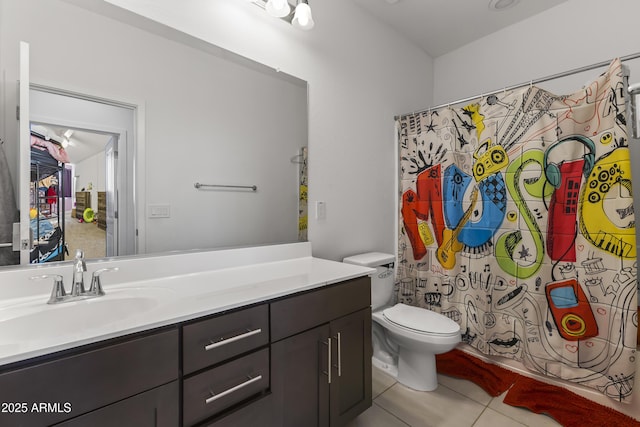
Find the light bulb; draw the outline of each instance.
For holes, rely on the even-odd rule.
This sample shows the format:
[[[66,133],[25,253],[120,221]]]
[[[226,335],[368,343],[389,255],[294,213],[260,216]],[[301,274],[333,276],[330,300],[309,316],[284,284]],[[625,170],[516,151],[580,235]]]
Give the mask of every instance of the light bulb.
[[[287,0],[268,0],[267,4],[266,4],[265,8],[268,14],[274,17],[281,18],[286,16],[290,14],[291,9],[289,4]]]
[[[309,30],[313,28],[315,24],[313,20],[310,7],[307,3],[303,2],[299,2],[295,10],[294,17],[292,21],[292,25],[297,28],[304,30]]]

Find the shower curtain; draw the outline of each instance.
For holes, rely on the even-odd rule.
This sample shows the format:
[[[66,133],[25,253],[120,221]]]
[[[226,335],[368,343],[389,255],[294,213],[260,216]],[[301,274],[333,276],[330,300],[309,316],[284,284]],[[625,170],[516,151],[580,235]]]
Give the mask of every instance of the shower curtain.
[[[298,175],[299,181],[298,204],[298,241],[307,241],[308,237],[308,170],[307,166],[308,162],[308,147],[302,147],[299,156],[296,156],[299,166]]]
[[[460,108],[446,108],[403,116],[397,121],[400,165],[399,240],[397,278],[398,301],[439,312],[460,323],[463,341],[485,354],[517,359],[532,371],[591,387],[618,401],[629,402],[635,373],[637,315],[637,273],[635,224],[625,102],[627,95],[621,62],[614,59],[608,70],[586,87],[570,95],[556,95],[534,86],[484,97]]]

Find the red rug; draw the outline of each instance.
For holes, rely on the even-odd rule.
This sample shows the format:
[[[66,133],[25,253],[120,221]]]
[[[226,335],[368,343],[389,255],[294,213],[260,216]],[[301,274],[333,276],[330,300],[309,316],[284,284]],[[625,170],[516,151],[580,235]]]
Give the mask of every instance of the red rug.
[[[610,427],[640,427],[640,422],[626,415],[596,403],[563,388],[544,383],[518,374],[518,379],[508,392],[503,402],[512,406],[524,407],[536,413],[543,413],[549,415],[565,427],[582,427],[587,426]]]
[[[504,399],[504,403],[514,406],[527,408],[533,412],[547,414],[566,427],[583,427],[588,426],[609,427],[640,427],[640,422],[626,415],[591,401],[563,388],[544,383],[539,381],[516,373],[502,367],[485,362],[462,351],[456,349],[450,352],[436,356],[438,372],[450,376],[472,381],[482,388],[490,395],[494,397],[509,389]]]
[[[515,381],[518,374],[493,364],[487,363],[460,350],[455,349],[447,353],[436,355],[437,372],[458,378],[469,380],[475,383],[485,390],[488,394],[494,397],[500,395],[510,387]]]

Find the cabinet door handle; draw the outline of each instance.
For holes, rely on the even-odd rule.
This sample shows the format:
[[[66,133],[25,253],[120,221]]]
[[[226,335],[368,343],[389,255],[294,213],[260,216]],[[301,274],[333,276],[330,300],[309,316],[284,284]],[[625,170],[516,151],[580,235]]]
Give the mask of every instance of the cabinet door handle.
[[[262,332],[261,328],[253,330],[248,330],[248,332],[237,335],[230,338],[221,340],[210,344],[204,347],[205,351],[208,351],[221,346],[252,336],[258,334]]]
[[[339,331],[337,334],[337,346],[338,344],[337,351],[337,359],[338,357],[337,363],[338,375],[340,378],[341,374],[341,334]]]
[[[246,381],[222,392],[217,394],[211,392],[212,396],[206,399],[204,403],[208,404],[214,401],[234,392],[262,379],[262,374],[255,377],[247,376],[249,379]]]
[[[327,371],[323,371],[323,375],[324,374],[328,376],[328,384],[331,384],[332,378],[331,370],[332,366],[331,359],[332,361],[332,359],[331,338],[327,338],[327,342],[323,342],[323,344],[328,346],[328,356]]]

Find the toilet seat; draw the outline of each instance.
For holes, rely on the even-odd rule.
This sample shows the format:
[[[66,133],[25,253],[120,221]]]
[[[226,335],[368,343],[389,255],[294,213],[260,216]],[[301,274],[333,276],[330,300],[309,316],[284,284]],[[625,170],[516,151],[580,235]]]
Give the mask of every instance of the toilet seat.
[[[448,336],[459,335],[460,331],[460,326],[454,321],[443,315],[430,310],[399,303],[382,311],[382,316],[389,322],[400,328],[424,335],[443,336]]]

